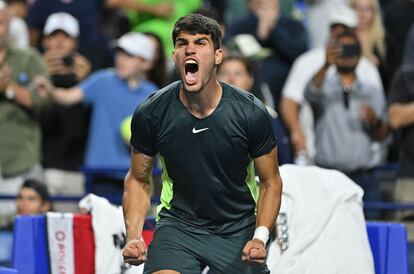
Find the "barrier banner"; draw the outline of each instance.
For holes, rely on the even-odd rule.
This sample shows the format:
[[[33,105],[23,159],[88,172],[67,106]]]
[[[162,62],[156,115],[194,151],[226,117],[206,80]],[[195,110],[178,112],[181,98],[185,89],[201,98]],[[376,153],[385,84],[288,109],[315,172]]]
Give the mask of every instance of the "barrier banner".
[[[63,213],[47,212],[47,226],[48,242],[51,274],[75,274],[74,269],[74,249],[73,226],[73,213]]]

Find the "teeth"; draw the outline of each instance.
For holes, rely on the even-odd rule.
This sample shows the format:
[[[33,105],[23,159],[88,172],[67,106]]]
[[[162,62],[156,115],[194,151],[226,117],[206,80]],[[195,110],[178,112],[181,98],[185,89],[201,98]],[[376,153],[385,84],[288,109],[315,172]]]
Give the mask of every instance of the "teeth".
[[[184,63],[187,64],[196,64],[198,63],[194,60],[188,60]]]

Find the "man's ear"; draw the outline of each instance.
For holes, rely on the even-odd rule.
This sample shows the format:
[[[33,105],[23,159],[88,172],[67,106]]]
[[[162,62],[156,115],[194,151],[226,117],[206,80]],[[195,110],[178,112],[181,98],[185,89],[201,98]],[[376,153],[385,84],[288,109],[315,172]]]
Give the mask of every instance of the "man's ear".
[[[221,64],[221,63],[223,59],[223,50],[220,48],[216,50],[215,53],[215,64],[217,65]]]

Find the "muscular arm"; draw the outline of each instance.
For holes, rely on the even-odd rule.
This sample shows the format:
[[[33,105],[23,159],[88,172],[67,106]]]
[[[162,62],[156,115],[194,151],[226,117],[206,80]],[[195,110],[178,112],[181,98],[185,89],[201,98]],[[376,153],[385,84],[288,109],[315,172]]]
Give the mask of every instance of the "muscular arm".
[[[124,186],[123,201],[122,201],[127,237],[127,241],[136,239],[140,239],[146,215],[150,206],[151,186],[151,173],[153,161],[153,157],[148,156],[133,150],[131,154],[131,167],[124,180]]]
[[[127,243],[123,252],[124,262],[134,265],[139,265],[146,261],[146,247],[144,242],[141,238],[144,223],[147,212],[150,206],[151,186],[151,173],[153,161],[153,157],[148,156],[138,152],[133,149],[131,156],[131,164],[130,169],[125,178],[124,183],[124,190],[122,203],[126,232]]]
[[[274,225],[279,211],[281,202],[282,182],[278,171],[277,152],[275,147],[271,152],[255,159],[254,162],[260,181],[260,190],[257,208],[257,214],[256,227],[265,226],[270,231]],[[265,263],[267,255],[265,248],[265,244],[262,240],[255,238],[247,242],[242,252],[242,260],[261,264]]]
[[[282,181],[278,169],[277,154],[277,150],[275,147],[271,152],[254,160],[255,167],[260,180],[260,189],[257,207],[257,216],[256,227],[262,226],[266,226],[270,231],[274,226],[280,208],[282,188]]]
[[[391,104],[388,111],[389,115],[389,122],[390,126],[394,129],[398,129],[414,124],[414,102],[403,104],[399,103],[395,103]]]

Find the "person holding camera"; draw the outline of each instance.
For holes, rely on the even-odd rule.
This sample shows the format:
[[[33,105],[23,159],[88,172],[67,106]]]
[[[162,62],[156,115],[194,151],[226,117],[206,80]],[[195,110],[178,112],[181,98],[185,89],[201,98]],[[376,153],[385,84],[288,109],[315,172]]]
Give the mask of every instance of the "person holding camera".
[[[377,89],[362,77],[358,77],[355,70],[361,57],[361,45],[354,31],[350,30],[341,33],[334,39],[328,43],[326,50],[326,62],[313,77],[305,89],[305,97],[311,106],[315,121],[315,142],[316,148],[315,163],[319,166],[340,170],[345,173],[355,181],[360,184],[365,191],[365,200],[377,200],[379,195],[378,187],[373,179],[372,168],[376,165],[373,161],[375,152],[372,148],[374,141],[382,141],[388,136],[388,126],[383,121],[382,116],[385,111],[385,101],[383,92]],[[335,74],[330,77],[326,77],[326,72],[332,64],[336,69]]]
[[[53,104],[52,108],[42,116],[42,124],[43,136],[42,140],[43,156],[42,160],[44,168],[45,181],[52,194],[84,195],[84,177],[79,171],[83,159],[87,136],[89,120],[89,109],[81,103],[70,106],[62,106],[58,104]],[[52,14],[47,18],[43,32],[44,36],[42,42],[44,50],[43,58],[54,86],[61,88],[70,88],[75,86],[91,72],[91,64],[86,58],[77,52],[78,40],[80,33],[78,20],[70,14],[62,12]],[[70,211],[77,207],[68,207],[68,202],[63,209],[63,203],[56,206],[61,210]]]

